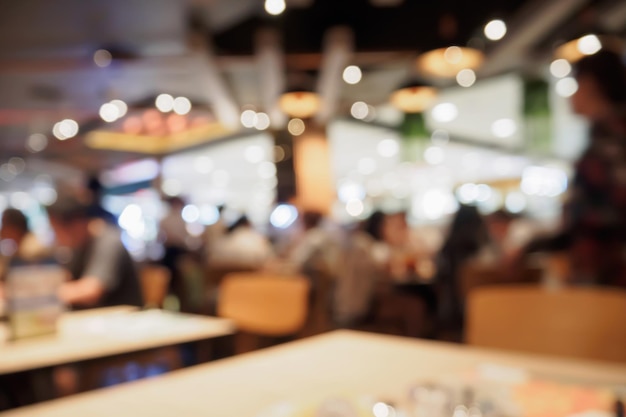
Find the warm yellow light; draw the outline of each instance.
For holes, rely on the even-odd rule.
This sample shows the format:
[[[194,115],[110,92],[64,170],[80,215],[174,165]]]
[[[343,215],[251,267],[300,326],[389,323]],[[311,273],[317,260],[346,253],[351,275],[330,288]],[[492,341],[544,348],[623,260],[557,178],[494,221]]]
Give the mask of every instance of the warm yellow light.
[[[588,34],[579,38],[572,40],[561,45],[555,50],[555,59],[564,59],[571,63],[576,62],[585,56],[592,55],[603,49],[607,49],[621,54],[623,44],[622,40],[614,36]]]
[[[298,118],[294,118],[289,121],[287,128],[290,134],[294,136],[298,136],[305,132],[305,124],[302,120]]]
[[[454,78],[462,69],[470,69],[474,70],[481,66],[484,60],[484,54],[477,49],[465,47],[452,46],[448,48],[441,48],[430,51],[423,54],[418,57],[416,65],[419,70],[426,75],[445,78]]]
[[[279,104],[282,111],[292,117],[303,118],[308,118],[314,115],[320,109],[320,99],[316,93],[305,91],[294,91],[285,93],[280,97]]]
[[[436,97],[436,91],[433,87],[416,85],[414,86],[408,86],[395,91],[391,96],[390,101],[395,107],[407,113],[419,113],[428,108]]]

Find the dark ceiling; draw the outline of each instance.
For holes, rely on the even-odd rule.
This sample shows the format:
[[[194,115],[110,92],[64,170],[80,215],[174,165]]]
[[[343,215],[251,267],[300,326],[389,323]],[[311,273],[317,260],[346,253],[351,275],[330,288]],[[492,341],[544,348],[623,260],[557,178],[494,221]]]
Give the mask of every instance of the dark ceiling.
[[[61,160],[85,170],[96,170],[111,166],[137,155],[89,150],[83,144],[81,135],[72,141],[58,142],[50,136],[52,124],[63,118],[71,116],[83,124],[95,119],[100,104],[114,96],[133,104],[164,90],[193,98],[198,93],[210,105],[229,104],[235,113],[248,103],[261,107],[261,77],[255,38],[260,28],[273,27],[279,31],[285,75],[305,67],[314,79],[323,59],[323,42],[328,30],[337,26],[350,26],[354,39],[353,62],[364,69],[364,81],[356,86],[342,86],[338,100],[343,104],[363,100],[376,104],[386,101],[393,86],[407,74],[417,53],[452,44],[482,46],[487,53],[486,66],[492,68],[478,77],[486,77],[505,71],[518,71],[527,66],[539,68],[549,62],[555,43],[591,31],[610,31],[623,37],[626,33],[626,8],[623,0],[287,0],[287,9],[281,16],[270,16],[263,10],[263,0],[109,0],[100,2],[80,0],[30,0],[26,1],[0,0],[0,162],[13,155],[26,154],[23,141],[32,133],[45,133],[49,138],[49,148],[35,157]],[[482,32],[483,25],[493,17],[507,21],[509,32],[501,42],[487,42]],[[189,46],[189,29],[201,27],[211,49],[205,55],[213,61],[195,59],[203,52]],[[92,61],[93,52],[100,47],[108,47],[116,58],[109,68],[97,69]],[[380,7],[389,1],[394,7]],[[312,55],[305,66],[305,55]],[[225,97],[217,97],[219,88]],[[369,52],[374,58],[363,59]],[[339,113],[346,108],[338,105]]]
[[[286,53],[315,53],[321,51],[324,33],[330,28],[344,25],[352,28],[354,35],[355,50],[359,52],[384,51],[422,51],[453,44],[465,44],[473,37],[482,37],[481,30],[485,23],[493,18],[509,19],[525,1],[521,0],[500,1],[496,0],[469,1],[465,0],[427,1],[408,0],[395,7],[377,7],[367,0],[316,0],[310,7],[289,9],[278,17],[258,15],[250,17],[231,28],[214,34],[213,39],[217,52],[224,55],[248,55],[254,53],[253,39],[257,29],[264,26],[273,26],[281,32]]]

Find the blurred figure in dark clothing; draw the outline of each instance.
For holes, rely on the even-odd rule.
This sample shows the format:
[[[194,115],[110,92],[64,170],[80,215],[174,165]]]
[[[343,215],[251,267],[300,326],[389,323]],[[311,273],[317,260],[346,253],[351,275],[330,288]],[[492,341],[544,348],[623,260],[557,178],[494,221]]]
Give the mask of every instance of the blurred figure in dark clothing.
[[[472,258],[478,255],[485,245],[489,244],[490,240],[487,225],[475,206],[461,205],[452,222],[447,236],[439,253],[436,282],[439,300],[439,326],[442,331],[458,332],[462,330],[463,322],[463,303],[460,295],[458,279],[459,272],[463,265]]]
[[[96,175],[89,177],[87,184],[87,198],[89,206],[89,217],[97,219],[102,219],[108,224],[117,226],[117,218],[102,206],[101,201],[103,194],[103,187]]]
[[[576,164],[570,199],[565,205],[562,232],[553,238],[533,242],[527,247],[527,251],[566,251],[570,261],[570,280],[575,283],[626,286],[626,70],[621,57],[614,53],[603,50],[594,55],[583,58],[574,66],[578,89],[571,99],[573,110],[591,122],[591,136],[589,146]]]

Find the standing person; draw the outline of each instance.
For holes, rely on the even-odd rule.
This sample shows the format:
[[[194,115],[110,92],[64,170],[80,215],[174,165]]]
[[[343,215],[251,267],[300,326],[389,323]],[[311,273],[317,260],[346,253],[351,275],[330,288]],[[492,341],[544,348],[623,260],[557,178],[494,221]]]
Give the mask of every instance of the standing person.
[[[375,211],[360,227],[349,236],[341,255],[342,256],[338,271],[333,300],[333,315],[335,323],[342,327],[353,327],[365,322],[372,317],[374,310],[374,302],[376,286],[384,277],[388,259],[387,245],[383,242],[382,231],[385,214],[380,211]]]
[[[49,219],[55,235],[56,245],[63,250],[65,265],[69,269],[70,280],[61,287],[59,295],[62,301],[75,308],[88,308],[119,305],[143,306],[143,302],[135,264],[122,243],[118,229],[109,225],[92,226],[92,218],[90,214],[90,207],[72,196],[59,196],[56,202],[48,208]]]
[[[459,336],[462,331],[464,318],[463,310],[464,308],[459,285],[459,272],[466,262],[477,256],[489,241],[489,236],[486,224],[475,206],[461,205],[454,217],[447,236],[438,255],[436,283],[438,293],[439,321],[440,330],[451,333],[454,337]]]
[[[626,69],[619,55],[606,51],[601,51],[596,54],[582,59],[575,67],[576,77],[579,87],[571,100],[574,111],[588,119],[592,123],[590,145],[576,164],[572,196],[565,210],[565,221],[567,233],[571,235],[570,246],[570,256],[573,262],[572,271],[579,271],[573,280],[598,284],[626,286]]]
[[[187,230],[187,225],[182,216],[182,212],[186,202],[180,197],[172,197],[165,200],[168,207],[168,211],[159,224],[160,233],[164,246],[164,254],[161,262],[170,272],[170,292],[174,294],[180,301],[182,309],[187,310],[187,293],[185,280],[182,269],[182,261],[185,255],[189,254],[188,244],[190,236]]]
[[[626,286],[626,70],[620,56],[612,52],[604,50],[582,59],[574,66],[578,89],[571,99],[572,109],[591,123],[591,135],[589,145],[575,165],[575,172],[569,200],[564,206],[563,226],[561,232],[552,238],[532,241],[526,248],[525,252],[540,251],[564,251],[568,256],[570,266],[568,279],[575,283]]]

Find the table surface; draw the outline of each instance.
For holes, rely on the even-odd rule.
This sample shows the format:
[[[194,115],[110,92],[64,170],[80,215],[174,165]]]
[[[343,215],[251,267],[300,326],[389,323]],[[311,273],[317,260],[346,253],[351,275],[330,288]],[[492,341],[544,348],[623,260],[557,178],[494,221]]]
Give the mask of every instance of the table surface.
[[[112,307],[64,313],[58,325],[58,331],[53,334],[11,341],[7,340],[8,330],[6,325],[0,325],[0,375],[4,374],[81,361],[189,342],[214,338],[232,334],[236,331],[233,322],[227,319],[174,313],[157,310],[138,311],[137,307],[125,306]]]
[[[124,416],[147,415],[154,417],[174,416],[253,417],[263,410],[287,400],[321,399],[329,396],[365,394],[375,395],[381,398],[393,398],[404,392],[413,384],[450,373],[455,374],[487,364],[492,367],[517,367],[540,376],[570,381],[619,386],[626,383],[626,365],[601,362],[570,360],[551,357],[510,353],[451,344],[347,331],[336,331],[319,336],[174,372],[156,379],[140,381],[14,410],[6,413],[6,417],[35,417]]]

